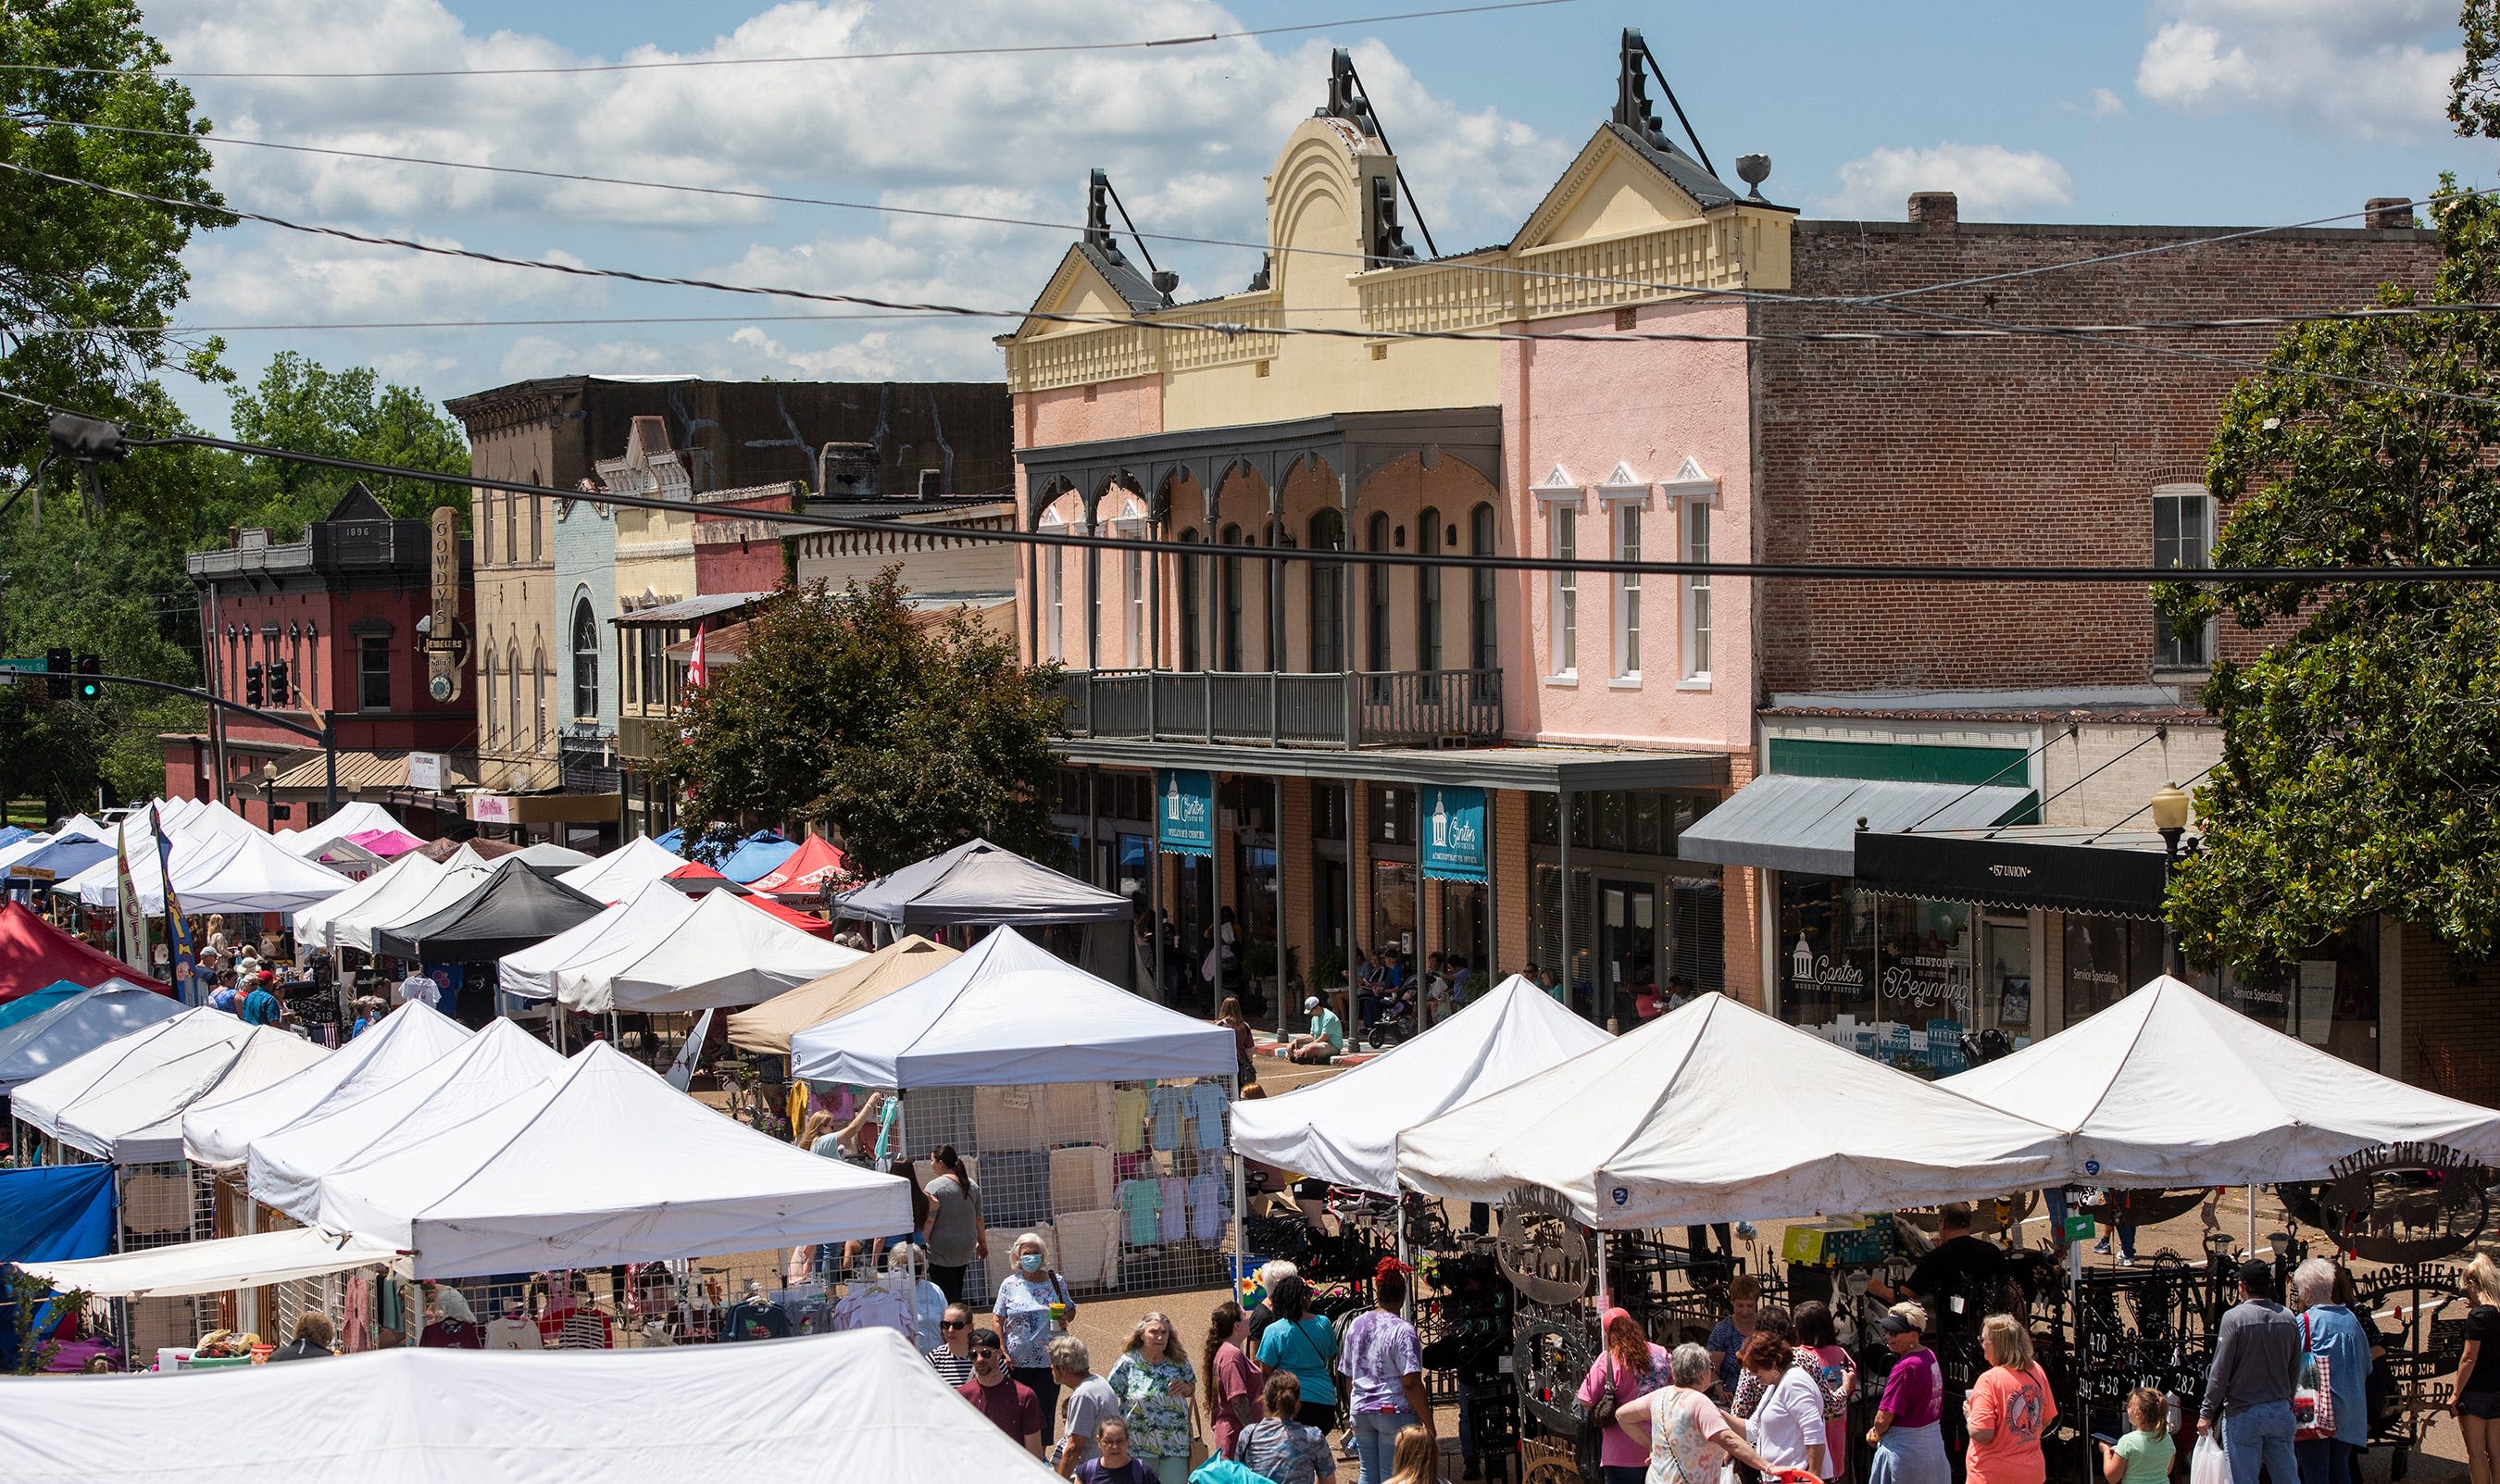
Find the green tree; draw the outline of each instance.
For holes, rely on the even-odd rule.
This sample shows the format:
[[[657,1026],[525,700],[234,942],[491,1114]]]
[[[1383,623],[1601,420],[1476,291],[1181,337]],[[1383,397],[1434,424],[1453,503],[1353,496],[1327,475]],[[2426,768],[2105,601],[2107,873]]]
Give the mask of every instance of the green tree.
[[[895,570],[835,593],[820,583],[775,595],[745,626],[737,661],[713,665],[708,685],[690,699],[671,760],[674,777],[689,791],[688,818],[715,822],[706,838],[716,848],[735,839],[746,819],[824,821],[839,830],[859,871],[877,875],[979,834],[1030,855],[1050,849],[1049,811],[1063,702],[1054,667],[1029,671],[1017,662],[1013,646],[962,614],[934,625],[912,610]]]
[[[2464,42],[2464,61],[2452,79],[2449,115],[2459,135],[2500,137],[2500,0],[2461,0],[2460,25]]]
[[[2197,625],[2218,614],[2282,635],[2256,660],[2218,663],[2202,699],[2224,726],[2224,756],[2197,794],[2204,847],[2174,875],[2167,907],[2195,962],[2278,973],[2312,944],[2378,911],[2428,929],[2464,959],[2489,957],[2500,930],[2500,589],[2491,584],[2292,582],[2163,586],[2155,597],[2174,625]],[[2383,288],[2383,302],[2425,313],[2303,326],[2286,335],[2265,371],[2232,392],[2208,460],[2208,484],[2226,515],[2213,553],[2214,567],[2492,566],[2500,555],[2500,325],[2488,313],[2437,308],[2500,298],[2500,209],[2447,182],[2431,204],[2444,256],[2429,292]]]
[[[303,452],[450,474],[469,473],[467,441],[461,429],[413,387],[381,383],[376,372],[363,366],[333,372],[294,351],[281,351],[271,360],[254,386],[230,393],[236,439]],[[269,527],[280,540],[298,537],[308,521],[321,517],[358,478],[397,516],[426,519],[439,503],[455,507],[466,524],[467,501],[455,487],[280,460],[238,457],[228,497],[243,522]]]

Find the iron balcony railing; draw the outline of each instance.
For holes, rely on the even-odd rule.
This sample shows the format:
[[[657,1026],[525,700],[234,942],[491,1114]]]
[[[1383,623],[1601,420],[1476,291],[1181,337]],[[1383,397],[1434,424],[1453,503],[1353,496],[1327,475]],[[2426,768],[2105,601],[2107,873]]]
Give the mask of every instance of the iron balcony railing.
[[[1348,673],[1193,672],[1105,670],[1069,672],[1061,683],[1070,704],[1064,722],[1070,735],[1093,738],[1320,748],[1422,747],[1497,742],[1504,729],[1499,670],[1461,670]]]

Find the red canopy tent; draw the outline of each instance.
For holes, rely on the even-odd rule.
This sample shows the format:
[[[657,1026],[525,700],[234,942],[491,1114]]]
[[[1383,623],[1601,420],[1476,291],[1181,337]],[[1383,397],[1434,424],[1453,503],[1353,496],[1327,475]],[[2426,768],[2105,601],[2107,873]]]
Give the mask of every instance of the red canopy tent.
[[[774,902],[751,886],[740,886],[711,867],[700,862],[692,862],[667,874],[664,877],[682,891],[697,895],[713,890],[727,890],[746,897],[750,905],[767,913],[817,938],[831,940],[834,930],[830,922]]]
[[[9,1002],[65,979],[90,988],[115,977],[171,994],[169,986],[65,933],[21,904],[11,902],[0,907],[0,1003]]]
[[[838,879],[849,875],[846,855],[823,837],[810,834],[805,841],[798,851],[772,873],[749,883],[750,891],[777,895],[818,895],[827,879]]]

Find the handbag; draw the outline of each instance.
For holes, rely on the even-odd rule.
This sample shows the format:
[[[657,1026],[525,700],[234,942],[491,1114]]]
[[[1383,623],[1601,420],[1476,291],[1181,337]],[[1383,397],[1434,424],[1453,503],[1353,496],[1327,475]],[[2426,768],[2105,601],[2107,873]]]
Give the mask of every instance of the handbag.
[[[2336,1427],[2329,1357],[2311,1351],[2311,1316],[2305,1312],[2300,1319],[2304,1349],[2300,1375],[2291,1402],[2296,1425],[2295,1442],[2333,1438]]]
[[[1613,1425],[1619,1405],[1613,1379],[1613,1366],[1610,1360],[1604,1360],[1604,1388],[1598,1401],[1579,1406],[1579,1426],[1575,1441],[1575,1464],[1583,1480],[1594,1480],[1601,1477],[1603,1435],[1607,1428]]]

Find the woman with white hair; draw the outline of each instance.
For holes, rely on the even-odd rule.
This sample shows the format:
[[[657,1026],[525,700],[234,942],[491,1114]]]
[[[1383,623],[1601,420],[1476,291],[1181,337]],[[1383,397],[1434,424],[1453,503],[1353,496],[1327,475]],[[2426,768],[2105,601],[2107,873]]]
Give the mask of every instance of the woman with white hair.
[[[1064,1335],[1076,1307],[1062,1277],[1050,1266],[1046,1243],[1038,1234],[1029,1231],[1018,1235],[1010,1254],[1010,1270],[1001,1282],[992,1307],[1014,1379],[1034,1390],[1045,1419],[1054,1416],[1060,1388],[1052,1373],[1051,1341]]]
[[[2334,1302],[2337,1266],[2326,1258],[2311,1258],[2299,1265],[2291,1275],[2290,1287],[2305,1350],[2324,1367],[2326,1390],[2333,1411],[2333,1435],[2294,1442],[2294,1453],[2303,1484],[2343,1484],[2350,1476],[2352,1451],[2367,1444],[2369,1416],[2365,1386],[2372,1366],[2369,1337],[2350,1308]]]
[[[1690,1342],[1678,1346],[1669,1357],[1668,1369],[1672,1384],[1618,1403],[1616,1425],[1648,1449],[1648,1484],[1718,1484],[1724,1464],[1730,1458],[1767,1477],[1775,1471],[1773,1466],[1748,1444],[1739,1426],[1725,1415],[1706,1394],[1717,1373],[1708,1349]]]

